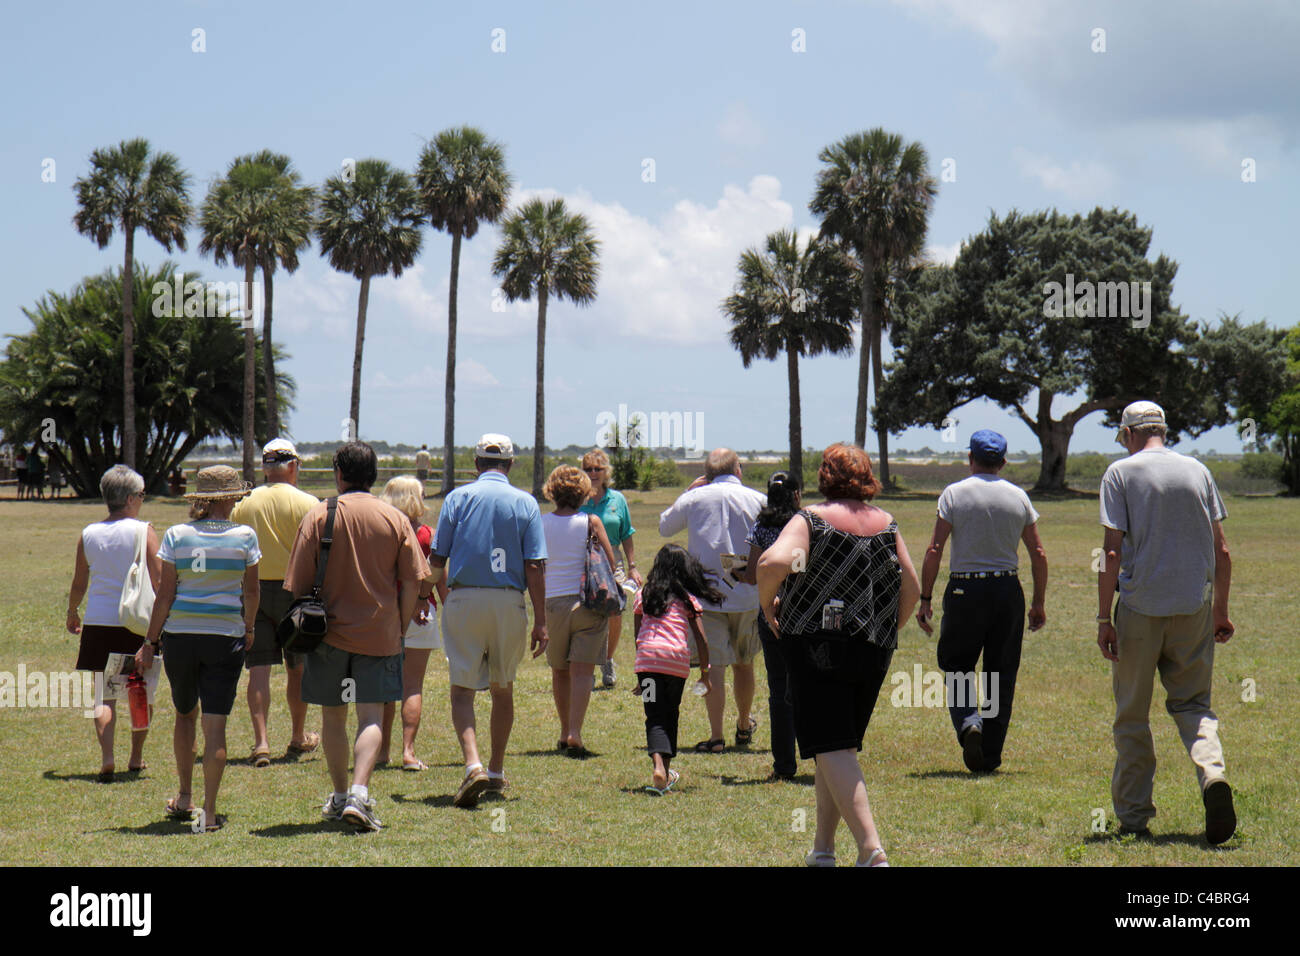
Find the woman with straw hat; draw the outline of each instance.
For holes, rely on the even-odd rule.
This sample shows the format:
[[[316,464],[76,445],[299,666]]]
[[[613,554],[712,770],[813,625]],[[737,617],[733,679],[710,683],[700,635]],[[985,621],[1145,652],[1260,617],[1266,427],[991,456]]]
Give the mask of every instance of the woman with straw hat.
[[[147,638],[136,658],[143,669],[150,667],[161,636],[164,662],[176,711],[174,744],[179,782],[179,794],[167,802],[166,813],[170,819],[190,820],[196,808],[192,800],[193,753],[197,719],[202,708],[204,801],[194,832],[218,831],[225,822],[216,812],[216,799],[226,760],[226,722],[235,698],[246,651],[253,641],[259,597],[257,566],[261,556],[255,531],[229,520],[234,504],[251,490],[232,467],[214,466],[198,471],[195,491],[184,496],[191,502],[190,521],[167,529],[161,544],[162,575]]]

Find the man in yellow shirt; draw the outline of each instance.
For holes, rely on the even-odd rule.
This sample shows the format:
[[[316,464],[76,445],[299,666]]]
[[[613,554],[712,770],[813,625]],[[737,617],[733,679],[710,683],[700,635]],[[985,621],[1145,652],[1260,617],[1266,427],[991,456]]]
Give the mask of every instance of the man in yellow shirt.
[[[319,502],[316,497],[297,488],[300,460],[293,443],[277,437],[264,446],[262,459],[266,484],[255,489],[235,507],[230,520],[253,527],[264,555],[258,566],[261,594],[253,647],[245,655],[249,676],[247,697],[255,738],[251,758],[254,765],[261,768],[271,763],[267,724],[270,704],[270,669],[283,661],[287,670],[287,700],[292,722],[292,734],[286,755],[295,756],[315,750],[319,744],[319,734],[305,731],[307,706],[301,698],[303,668],[301,656],[282,653],[275,636],[276,627],[294,600],[283,586],[289,555],[303,517]]]

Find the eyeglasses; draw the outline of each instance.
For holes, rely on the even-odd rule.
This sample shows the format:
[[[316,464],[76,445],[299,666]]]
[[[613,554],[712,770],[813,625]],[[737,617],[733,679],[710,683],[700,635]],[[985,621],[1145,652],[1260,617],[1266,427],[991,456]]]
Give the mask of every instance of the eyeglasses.
[[[591,473],[592,472],[601,473],[605,472],[603,467],[587,467],[582,469],[585,472]]]

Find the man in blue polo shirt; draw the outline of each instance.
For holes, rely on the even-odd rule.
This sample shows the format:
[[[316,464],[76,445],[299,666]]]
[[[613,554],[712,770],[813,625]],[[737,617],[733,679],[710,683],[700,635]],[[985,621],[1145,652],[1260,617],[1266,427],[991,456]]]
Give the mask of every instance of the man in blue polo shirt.
[[[430,565],[446,568],[449,591],[443,612],[442,625],[449,670],[452,720],[465,757],[466,771],[453,801],[457,807],[473,807],[484,792],[506,790],[503,762],[513,721],[513,680],[524,653],[527,619],[523,593],[527,588],[535,613],[530,645],[535,658],[544,652],[548,641],[545,608],[545,560],[547,555],[540,511],[534,498],[510,484],[507,477],[515,452],[508,436],[487,433],[476,445],[477,481],[448,493],[440,513]],[[487,689],[491,692],[491,753],[486,771],[479,758],[474,708],[475,692]]]
[[[939,667],[945,671],[950,715],[968,769],[975,773],[993,771],[1000,765],[1011,714],[1025,622],[1025,600],[1018,576],[1018,544],[1024,541],[1031,563],[1034,591],[1028,617],[1031,632],[1044,626],[1047,562],[1036,524],[1039,516],[1022,488],[997,476],[1005,464],[1006,440],[1000,433],[985,429],[972,434],[969,456],[970,476],[945,488],[940,497],[933,536],[923,562],[918,623],[927,634],[932,633],[931,596],[946,541],[951,534],[953,544],[937,653]],[[975,667],[982,652],[985,700],[979,705]]]

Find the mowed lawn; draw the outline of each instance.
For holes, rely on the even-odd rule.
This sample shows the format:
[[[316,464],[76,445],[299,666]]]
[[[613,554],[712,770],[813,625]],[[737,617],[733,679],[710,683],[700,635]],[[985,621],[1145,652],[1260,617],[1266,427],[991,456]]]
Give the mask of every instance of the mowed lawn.
[[[516,722],[506,766],[511,788],[506,798],[465,812],[450,805],[460,774],[460,757],[450,725],[446,663],[435,654],[425,684],[425,715],[417,750],[432,769],[415,775],[394,766],[377,771],[370,785],[386,830],[360,836],[320,818],[319,808],[330,788],[321,754],[256,770],[246,762],[252,740],[243,686],[229,725],[230,757],[219,804],[230,820],[222,832],[201,837],[163,818],[163,803],[177,788],[171,748],[172,705],[163,684],[142,776],[96,784],[99,757],[91,722],[77,710],[0,708],[0,863],[84,865],[352,864],[635,865],[661,864],[796,865],[811,845],[815,801],[810,761],[796,783],[771,783],[766,686],[761,664],[756,711],[763,722],[750,751],[680,756],[681,784],[662,800],[643,795],[648,776],[640,701],[628,692],[634,651],[628,614],[618,652],[619,688],[594,694],[584,736],[598,758],[575,762],[552,752],[558,729],[544,659],[523,664],[516,687]],[[1207,848],[1193,771],[1156,689],[1152,720],[1158,754],[1153,845],[1124,842],[1093,832],[1100,813],[1113,830],[1109,788],[1112,765],[1110,673],[1095,644],[1093,549],[1101,545],[1096,500],[1080,498],[1037,502],[1051,569],[1047,628],[1026,638],[1011,730],[1001,772],[978,779],[965,772],[945,709],[893,706],[894,683],[884,687],[861,757],[876,818],[893,865],[1294,865],[1299,862],[1295,741],[1300,654],[1297,645],[1300,501],[1229,498],[1226,528],[1235,563],[1231,608],[1238,635],[1217,653],[1214,698],[1240,821],[1237,835],[1221,849]],[[104,513],[101,503],[24,503],[0,501],[4,621],[0,671],[64,671],[75,663],[76,638],[64,630],[64,612],[78,530]],[[647,570],[660,543],[656,518],[677,492],[630,493],[639,564]],[[897,518],[918,568],[933,522],[934,498],[882,501]],[[935,668],[934,641],[909,622],[890,670],[911,682],[915,666]],[[279,756],[289,740],[282,670],[273,676],[272,749]],[[687,748],[709,730],[702,701],[683,702],[681,744]],[[183,502],[152,498],[142,513],[160,529],[185,518]],[[127,734],[119,729],[117,766],[127,764]],[[840,828],[841,863],[852,856],[847,829]],[[487,696],[480,695],[480,738],[486,740]],[[736,712],[728,700],[729,745]],[[1246,683],[1253,682],[1254,701],[1242,700]]]

